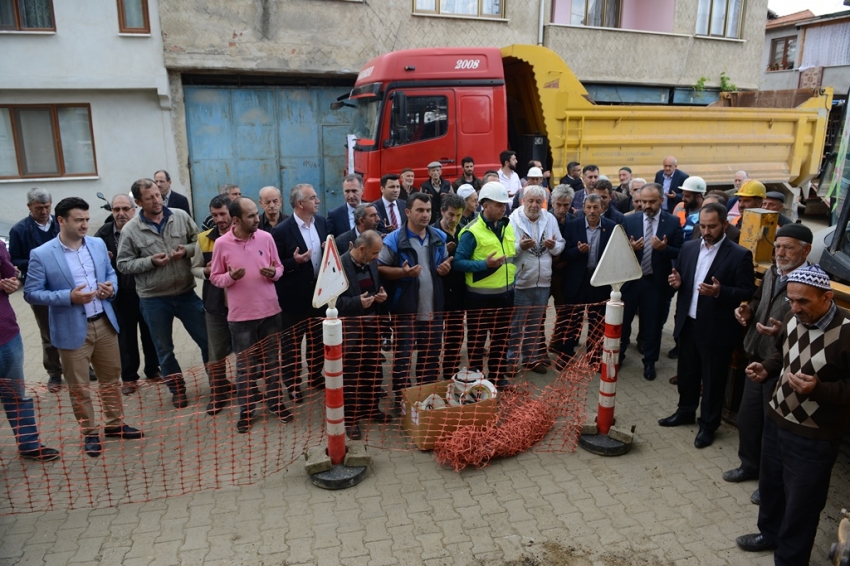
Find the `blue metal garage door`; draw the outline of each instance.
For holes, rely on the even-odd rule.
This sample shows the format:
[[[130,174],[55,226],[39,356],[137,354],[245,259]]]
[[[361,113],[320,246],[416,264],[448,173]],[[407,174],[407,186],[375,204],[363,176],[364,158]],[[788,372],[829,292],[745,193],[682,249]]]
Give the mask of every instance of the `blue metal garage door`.
[[[208,204],[223,183],[239,184],[244,195],[256,199],[260,188],[270,185],[280,188],[284,196],[284,211],[291,213],[288,197],[289,190],[298,183],[308,183],[314,186],[321,200],[322,213],[342,203],[341,183],[346,167],[346,135],[349,131],[348,121],[349,113],[330,111],[330,104],[347,89],[336,87],[287,87],[241,88],[186,86],[184,90],[193,204],[199,218],[203,218],[208,210]]]

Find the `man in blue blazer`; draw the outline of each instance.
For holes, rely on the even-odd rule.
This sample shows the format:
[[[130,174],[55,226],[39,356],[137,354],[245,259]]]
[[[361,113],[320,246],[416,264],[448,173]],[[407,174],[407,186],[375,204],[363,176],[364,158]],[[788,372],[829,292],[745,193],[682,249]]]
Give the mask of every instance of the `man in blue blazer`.
[[[680,187],[689,176],[687,173],[678,169],[678,164],[677,159],[673,156],[668,156],[663,160],[662,167],[656,174],[654,182],[662,186],[663,198],[662,208],[672,213],[677,203],[682,200],[682,191]]]
[[[355,228],[354,212],[356,208],[361,202],[363,192],[362,177],[357,174],[349,174],[343,179],[342,184],[345,201],[343,204],[329,211],[327,217],[328,232],[336,237],[341,235],[346,232]],[[341,252],[342,253],[347,252],[347,248]]]
[[[295,381],[300,372],[298,354],[303,336],[307,335],[307,353],[311,386],[318,388],[322,387],[323,349],[321,323],[314,319],[324,316],[324,310],[313,308],[312,301],[323,252],[323,248],[328,232],[326,220],[318,212],[320,202],[313,187],[308,184],[298,184],[291,191],[289,200],[294,214],[273,228],[272,233],[284,271],[282,276],[275,282],[284,330],[291,334],[292,342],[282,346],[282,361],[283,383],[289,390],[291,399],[300,402],[301,397]],[[284,339],[289,340],[291,335],[285,334]]]
[[[755,291],[755,283],[752,253],[728,239],[724,233],[727,222],[726,206],[710,202],[701,209],[699,220],[702,236],[702,240],[690,240],[683,245],[675,268],[667,280],[678,293],[674,335],[679,340],[678,381],[679,403],[675,413],[659,421],[659,425],[668,427],[694,423],[696,410],[700,403],[700,389],[702,385],[702,398],[698,433],[694,442],[695,447],[704,448],[713,443],[715,431],[720,425],[728,369],[734,347],[741,343],[741,327],[736,321],[734,312],[741,303],[750,300]]]
[[[184,211],[191,217],[191,213],[188,199],[184,196],[171,190],[172,181],[169,173],[164,170],[158,170],[154,176],[154,182],[159,187],[163,202],[163,206],[166,206],[172,209],[179,209]]]
[[[639,195],[643,206],[642,212],[626,216],[623,224],[644,274],[641,279],[626,283],[623,287],[624,315],[620,351],[620,364],[624,360],[630,337],[632,322],[639,308],[640,312],[639,320],[645,379],[654,380],[656,376],[655,364],[659,357],[661,334],[669,308],[669,302],[675,292],[667,281],[683,243],[683,231],[678,219],[667,211],[662,210],[662,189],[660,185],[654,183],[644,186]]]
[[[573,306],[605,301],[610,297],[611,286],[595,287],[590,284],[590,279],[609,240],[616,224],[612,221],[602,217],[602,199],[598,194],[590,193],[585,196],[583,208],[584,216],[566,223],[563,230],[565,246],[561,259],[567,263],[563,273],[563,294],[565,305],[561,308],[576,310]],[[582,331],[583,311],[567,313],[564,335],[552,338],[559,355],[558,365],[563,366],[574,354]],[[588,336],[586,347],[593,365],[599,361],[603,328],[601,324],[604,317],[604,305],[587,306],[587,314],[589,329],[597,333]]]
[[[94,458],[102,453],[100,434],[89,394],[89,364],[93,365],[99,382],[99,392],[106,419],[105,436],[136,440],[144,435],[141,431],[123,424],[123,408],[120,390],[121,367],[117,333],[119,328],[111,302],[117,293],[117,276],[111,264],[104,241],[95,237],[86,237],[89,219],[88,204],[80,197],[70,197],[58,202],[55,211],[60,230],[58,237],[32,250],[24,292],[25,300],[31,304],[48,305],[52,344],[59,350],[75,416],[83,432],[85,453]]]

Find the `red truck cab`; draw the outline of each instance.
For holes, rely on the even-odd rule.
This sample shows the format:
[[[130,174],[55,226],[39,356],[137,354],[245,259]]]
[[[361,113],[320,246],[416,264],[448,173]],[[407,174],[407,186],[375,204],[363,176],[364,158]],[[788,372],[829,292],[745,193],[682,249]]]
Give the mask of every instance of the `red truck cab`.
[[[504,72],[500,50],[496,48],[442,48],[397,51],[379,56],[367,62],[359,73],[354,87],[343,104],[354,108],[352,127],[356,142],[354,149],[354,169],[365,178],[364,201],[380,199],[380,177],[387,173],[398,173],[407,166],[415,171],[415,188],[428,178],[427,163],[438,161],[443,164],[443,178],[453,182],[462,172],[460,160],[469,155],[475,160],[475,174],[480,177],[485,171],[499,169],[498,156],[508,145],[507,108]]]

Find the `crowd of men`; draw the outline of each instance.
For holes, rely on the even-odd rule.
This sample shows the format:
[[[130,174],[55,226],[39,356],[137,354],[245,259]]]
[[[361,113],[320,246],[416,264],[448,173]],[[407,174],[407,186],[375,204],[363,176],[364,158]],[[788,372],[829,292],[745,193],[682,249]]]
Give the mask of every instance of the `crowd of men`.
[[[744,211],[761,207],[781,211],[784,197],[738,171],[732,201],[724,191],[708,191],[704,179],[684,173],[673,156],[666,157],[652,184],[621,167],[616,188],[593,164],[569,163],[567,175],[554,188],[540,161],[529,162],[525,178],[519,178],[515,152],[500,154],[502,167],[476,178],[473,158],[463,158],[461,175],[452,182],[443,178],[440,161],[428,164],[429,177],[415,190],[412,169],[380,177],[380,199],[363,203],[363,181],[353,173],[342,180],[345,201],[322,217],[315,187],[299,183],[288,192],[292,216],[281,213],[282,195],[276,187],[262,187],[257,204],[234,185],[225,185],[210,202],[202,230],[194,223],[186,198],[172,191],[170,174],[162,170],[111,199],[112,218],[92,237],[87,235],[90,206],[77,196],[61,200],[51,215],[52,195],[38,187],[28,192],[29,215],[13,227],[9,252],[0,244],[0,370],[3,404],[24,458],[52,461],[60,453],[39,443],[32,401],[24,395],[22,342],[8,296],[22,285],[40,330],[50,392],[60,391],[64,375],[88,456],[97,457],[104,450],[87,383],[96,379],[105,417],[104,437],[140,439],[144,433],[124,423],[122,396],[136,393],[141,363],[137,336],[141,337],[146,379],[166,382],[177,410],[188,406],[185,381],[174,353],[172,324],[178,318],[200,350],[211,388],[206,412],[213,417],[235,399],[239,406],[238,433],[248,433],[262,402],[284,424],[307,389],[323,387],[320,311],[311,304],[328,235],[332,235],[350,286],[336,304],[344,324],[346,434],[358,440],[362,420],[387,421],[396,416],[402,388],[450,377],[461,368],[461,345],[466,338],[468,367],[484,371],[503,390],[524,370],[545,374],[550,364],[562,370],[576,354],[585,318],[597,334],[610,287],[593,287],[589,281],[617,224],[624,227],[643,275],[622,288],[625,308],[619,363],[627,357],[634,317],[639,315],[637,343],[645,380],[655,380],[662,332],[674,298],[678,401],[676,412],[658,422],[666,427],[698,423],[695,448],[711,446],[719,425],[732,351],[742,343],[750,362],[739,417],[741,467],[723,473],[725,481],[759,480],[759,533],[737,539],[743,550],[776,549],[777,563],[797,564],[808,558],[839,444],[850,417],[849,356],[850,322],[835,306],[826,273],[807,261],[813,234],[805,226],[781,219],[775,242],[775,263],[756,290],[752,253],[736,243]],[[393,351],[391,376],[394,404],[381,411],[382,350]],[[558,308],[553,336],[547,344],[543,325],[550,297]],[[599,361],[600,335],[590,335],[586,345],[591,361]],[[300,382],[302,340],[306,346],[307,380]],[[236,353],[235,380],[228,379],[226,358]]]

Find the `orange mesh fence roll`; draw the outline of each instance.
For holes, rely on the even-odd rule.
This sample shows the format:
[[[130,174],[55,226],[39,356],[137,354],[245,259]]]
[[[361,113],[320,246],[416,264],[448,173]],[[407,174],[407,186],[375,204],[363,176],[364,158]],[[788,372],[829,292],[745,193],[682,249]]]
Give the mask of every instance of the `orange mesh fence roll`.
[[[343,358],[346,425],[357,424],[369,447],[398,450],[434,448],[437,462],[458,470],[528,450],[563,452],[574,451],[585,415],[587,386],[598,369],[604,325],[600,314],[603,304],[529,308],[446,313],[427,321],[397,316],[343,318]],[[27,389],[34,401],[41,443],[60,450],[62,459],[43,463],[19,458],[14,435],[4,418],[0,430],[0,514],[62,509],[106,507],[255,482],[292,465],[310,447],[326,444],[323,380],[318,378],[323,364],[321,344],[322,321],[312,319],[264,340],[242,354],[240,365],[234,355],[212,368],[195,367],[183,372],[190,406],[176,410],[166,384],[141,382],[137,392],[123,397],[125,423],[145,432],[143,440],[101,438],[103,453],[97,458],[87,457],[66,386],[54,394],[41,385]],[[205,413],[211,390],[208,372],[225,376],[234,386],[229,405],[213,417]],[[482,371],[484,377],[507,376],[509,384],[475,382],[468,396],[456,389],[452,378],[462,367]],[[542,350],[547,373],[531,372],[522,347],[537,344]],[[236,432],[241,405],[253,401],[252,427],[247,433]],[[490,346],[507,336],[507,354],[496,360]],[[97,383],[91,382],[91,396],[98,420],[102,416]],[[576,345],[585,336],[573,357],[557,356],[557,349]],[[426,389],[442,400],[416,404],[416,392],[426,397]],[[493,399],[461,404],[461,400],[487,399],[495,385],[500,386]],[[483,346],[471,355],[476,366],[470,365],[471,341]],[[257,387],[252,398],[250,387],[235,387],[238,382]],[[282,418],[281,403],[294,418]]]

